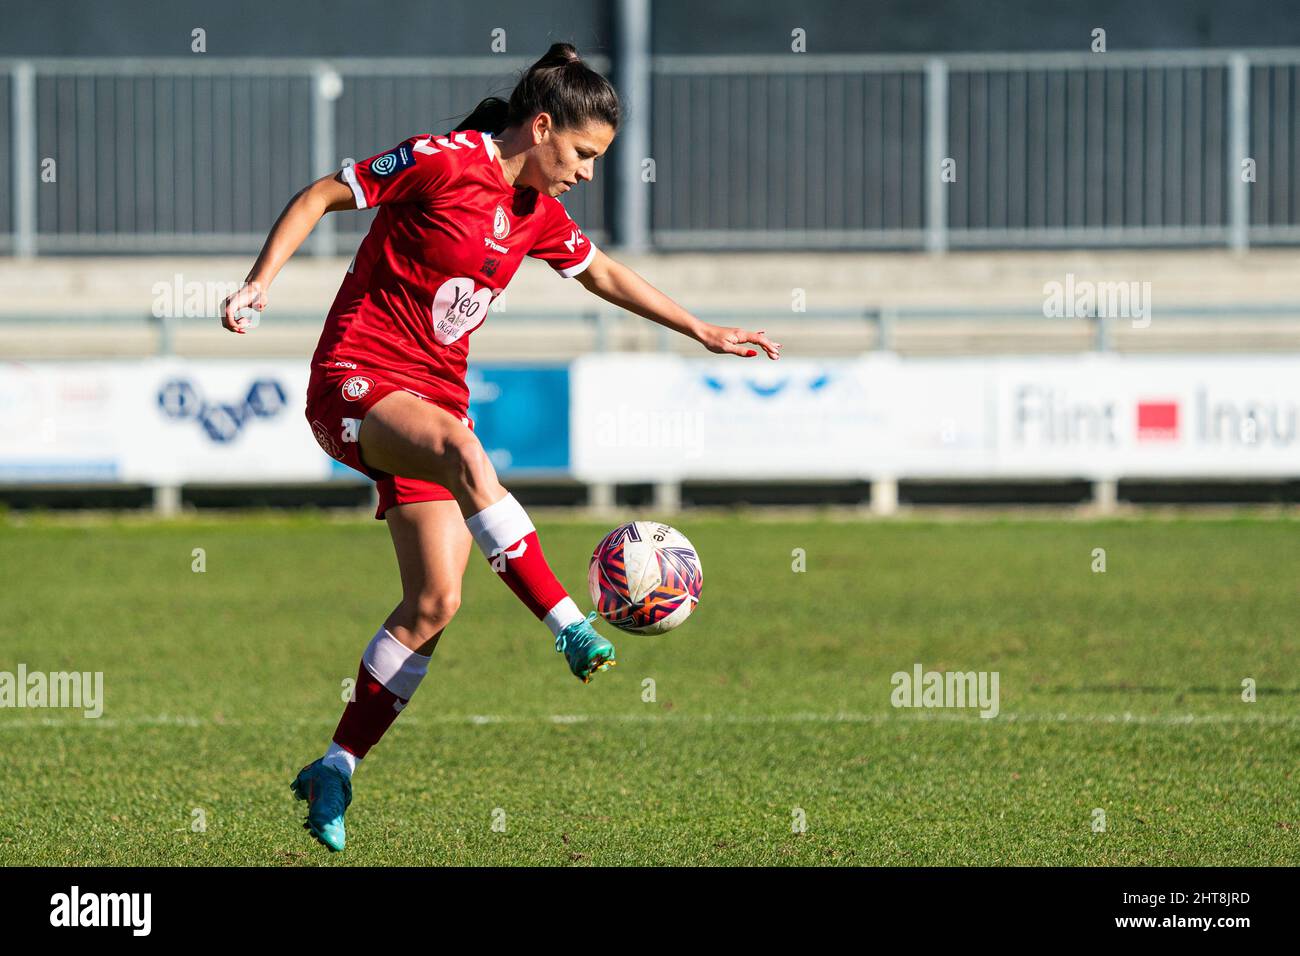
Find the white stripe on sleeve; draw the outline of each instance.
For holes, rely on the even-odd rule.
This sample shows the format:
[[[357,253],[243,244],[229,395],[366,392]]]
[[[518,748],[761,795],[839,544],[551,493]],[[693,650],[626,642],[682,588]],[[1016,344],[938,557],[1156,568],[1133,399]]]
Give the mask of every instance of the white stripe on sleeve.
[[[595,247],[588,242],[589,248],[589,252],[582,262],[575,266],[565,269],[556,269],[557,273],[564,278],[573,278],[580,274],[588,268],[594,258],[596,251]]]
[[[350,164],[342,168],[341,173],[343,179],[350,187],[353,193],[355,200],[357,209],[363,209],[367,208],[367,202],[364,194],[357,179],[355,169],[353,165]]]

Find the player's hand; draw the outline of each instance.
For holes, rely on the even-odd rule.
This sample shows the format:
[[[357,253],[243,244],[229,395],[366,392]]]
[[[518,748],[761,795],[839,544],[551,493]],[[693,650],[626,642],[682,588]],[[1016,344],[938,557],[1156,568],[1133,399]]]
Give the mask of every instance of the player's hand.
[[[223,327],[230,331],[243,335],[247,329],[257,325],[257,316],[249,317],[240,314],[251,308],[260,314],[267,306],[267,299],[264,288],[258,281],[247,282],[236,292],[224,300],[221,307]]]
[[[721,354],[733,354],[752,358],[760,353],[756,350],[745,346],[752,344],[760,346],[770,360],[776,360],[780,358],[781,343],[772,343],[767,337],[764,330],[753,332],[738,328],[732,328],[710,325],[704,325],[699,334],[699,340],[709,351]]]

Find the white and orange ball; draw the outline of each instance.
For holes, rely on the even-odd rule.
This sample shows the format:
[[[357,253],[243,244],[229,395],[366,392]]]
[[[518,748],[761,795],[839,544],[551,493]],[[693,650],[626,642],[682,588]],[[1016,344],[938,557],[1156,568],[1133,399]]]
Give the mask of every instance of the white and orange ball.
[[[702,566],[697,552],[685,536],[669,525],[647,521],[636,521],[621,526],[608,533],[596,547],[589,565],[589,589],[595,608],[605,621],[625,631],[646,634],[662,634],[680,625],[692,612],[698,602],[702,586]]]

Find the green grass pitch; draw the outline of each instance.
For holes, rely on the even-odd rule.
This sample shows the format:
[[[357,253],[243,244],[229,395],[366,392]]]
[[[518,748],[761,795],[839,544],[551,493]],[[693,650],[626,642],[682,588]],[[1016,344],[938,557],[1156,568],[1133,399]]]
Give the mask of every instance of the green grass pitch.
[[[543,629],[473,555],[462,605],[416,698],[356,774],[347,852],[332,856],[308,838],[287,785],[296,769],[323,752],[362,649],[400,595],[387,530],[375,520],[256,514],[163,522],[11,518],[0,522],[0,671],[103,671],[105,712],[97,721],[70,710],[0,709],[0,864],[496,865],[751,864],[1293,864],[1300,856],[1300,629],[1300,522],[1288,517],[1111,520],[1031,519],[857,521],[683,515],[675,521],[701,551],[706,583],[695,617],[665,638],[613,633],[620,665],[585,687],[572,678]],[[891,707],[891,675],[920,663],[927,670],[998,671],[1001,713]],[[559,576],[584,606],[586,559],[607,525],[541,515],[542,542]],[[1257,700],[1242,701],[1243,679],[1256,681]],[[192,571],[193,549],[204,548],[206,571]],[[1093,572],[1095,548],[1105,549],[1106,572]],[[806,571],[792,571],[795,548],[805,551]]]

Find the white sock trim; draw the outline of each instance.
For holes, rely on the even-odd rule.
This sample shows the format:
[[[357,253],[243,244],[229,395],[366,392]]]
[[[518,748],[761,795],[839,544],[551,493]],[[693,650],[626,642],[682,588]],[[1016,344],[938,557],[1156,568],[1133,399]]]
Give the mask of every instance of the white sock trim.
[[[502,499],[466,519],[467,526],[481,551],[490,559],[502,550],[511,546],[536,529],[526,512],[512,495],[508,493]]]
[[[322,759],[322,763],[339,771],[349,778],[354,774],[359,758],[331,740],[328,750]]]
[[[565,626],[585,619],[585,617],[571,598],[566,596],[554,605],[546,614],[544,621],[554,636],[558,637],[559,633]]]
[[[398,641],[386,628],[380,628],[364,652],[362,662],[371,675],[398,698],[409,700],[427,673],[430,657],[417,654]]]

